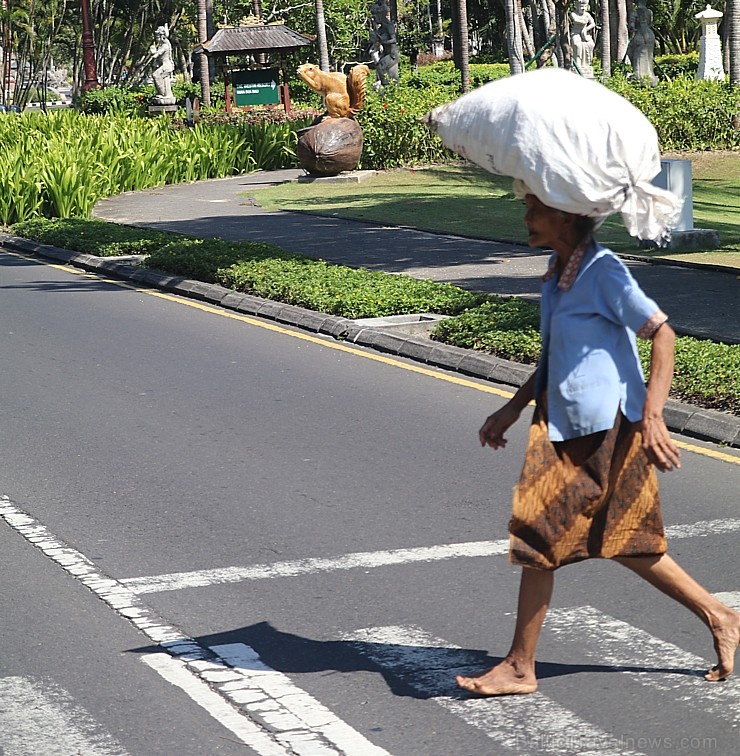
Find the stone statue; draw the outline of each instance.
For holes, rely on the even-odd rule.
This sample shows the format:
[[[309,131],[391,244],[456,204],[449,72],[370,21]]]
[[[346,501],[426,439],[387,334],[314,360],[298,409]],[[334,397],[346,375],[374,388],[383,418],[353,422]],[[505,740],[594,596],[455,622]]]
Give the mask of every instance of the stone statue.
[[[637,7],[633,18],[634,32],[629,43],[627,52],[636,78],[643,82],[647,82],[651,86],[657,86],[658,79],[654,72],[654,61],[655,35],[651,27],[653,16],[652,11],[646,7],[646,0],[638,0]]]
[[[588,10],[588,0],[576,0],[574,11],[570,15],[570,37],[572,48],[573,63],[578,72],[586,78],[594,79],[593,62],[595,43],[592,33],[596,28],[594,19]]]
[[[156,93],[152,100],[152,105],[174,105],[176,101],[171,88],[174,71],[174,66],[172,56],[172,48],[168,38],[169,34],[168,24],[157,28],[155,34],[155,44],[150,47],[151,61],[154,67],[151,75],[155,87]]]
[[[397,40],[395,27],[390,17],[389,7],[386,0],[376,0],[371,7],[371,14],[374,27],[370,34],[371,47],[370,52],[371,58],[376,65],[377,80],[374,84],[375,89],[379,89],[391,82],[399,82],[399,73],[400,51]]]

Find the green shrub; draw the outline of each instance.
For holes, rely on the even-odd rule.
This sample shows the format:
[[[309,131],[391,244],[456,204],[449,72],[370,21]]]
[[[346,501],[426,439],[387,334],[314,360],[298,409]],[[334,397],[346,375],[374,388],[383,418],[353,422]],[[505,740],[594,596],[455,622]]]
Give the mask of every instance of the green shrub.
[[[148,268],[222,285],[237,291],[326,313],[355,318],[422,312],[456,313],[479,303],[482,297],[451,285],[336,265],[286,252],[269,244],[257,243],[233,243],[220,240],[204,240],[183,238],[174,240],[151,255],[143,264]]]
[[[65,218],[49,219],[39,217],[14,224],[11,229],[13,234],[20,237],[78,252],[102,257],[149,254],[159,249],[171,240],[171,235],[150,230],[115,224],[95,219]]]
[[[503,358],[530,364],[538,361],[541,350],[541,342],[539,332],[539,308],[536,304],[514,297],[503,297],[492,295],[480,306],[448,320],[441,321],[434,330],[431,338],[463,348],[487,352]]]
[[[633,84],[624,75],[616,74],[608,82],[608,86],[626,98],[642,111],[655,127],[662,150],[737,149],[740,145],[740,132],[733,128],[733,118],[740,110],[740,89],[723,82],[709,81],[696,81],[691,76],[682,75],[670,81],[663,81],[653,88]]]

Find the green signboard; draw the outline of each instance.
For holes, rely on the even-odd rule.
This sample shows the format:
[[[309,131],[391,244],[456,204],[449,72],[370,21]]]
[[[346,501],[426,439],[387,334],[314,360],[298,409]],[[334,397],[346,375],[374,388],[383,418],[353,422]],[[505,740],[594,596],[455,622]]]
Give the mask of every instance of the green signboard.
[[[245,106],[275,104],[280,104],[279,75],[278,69],[262,69],[258,70],[251,70],[233,71],[232,75],[233,79],[235,102],[236,106]]]

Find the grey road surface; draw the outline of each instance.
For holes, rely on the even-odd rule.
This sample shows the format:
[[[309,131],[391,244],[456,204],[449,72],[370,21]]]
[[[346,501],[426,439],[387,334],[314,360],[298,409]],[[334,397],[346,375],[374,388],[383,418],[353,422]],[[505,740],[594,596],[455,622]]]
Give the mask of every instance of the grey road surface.
[[[711,687],[697,675],[712,659],[710,640],[701,622],[614,564],[592,563],[568,567],[558,576],[553,612],[539,649],[541,688],[535,697],[478,701],[457,693],[450,682],[455,671],[482,668],[506,652],[513,627],[518,571],[507,564],[504,544],[510,499],[525,444],[527,417],[512,430],[508,449],[495,454],[477,444],[477,427],[505,398],[485,384],[182,300],[3,253],[0,257],[0,312],[4,394],[0,412],[3,446],[0,480],[4,604],[0,677],[0,744],[8,753],[63,754],[49,746],[26,715],[3,716],[17,691],[57,712],[59,738],[86,738],[88,754],[329,753],[446,756],[450,754],[631,753],[735,753],[740,691],[736,680]],[[712,591],[738,601],[738,454],[681,438],[684,445],[682,471],[660,478],[673,554]],[[206,696],[198,700],[199,682],[225,702],[238,719],[264,724],[250,746],[238,739],[239,726]],[[177,675],[150,660],[166,656],[153,638],[162,625],[176,640]],[[92,576],[86,588],[72,572]]]

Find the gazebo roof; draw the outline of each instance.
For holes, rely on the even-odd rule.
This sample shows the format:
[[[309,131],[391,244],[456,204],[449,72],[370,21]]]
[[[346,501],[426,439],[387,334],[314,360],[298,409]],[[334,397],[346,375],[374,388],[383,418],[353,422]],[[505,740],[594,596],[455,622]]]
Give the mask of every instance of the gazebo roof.
[[[273,50],[287,51],[296,49],[311,44],[312,39],[296,32],[281,24],[267,24],[233,27],[219,29],[211,39],[196,46],[192,52],[197,53],[204,53],[208,55],[233,55],[260,52],[265,52]]]

